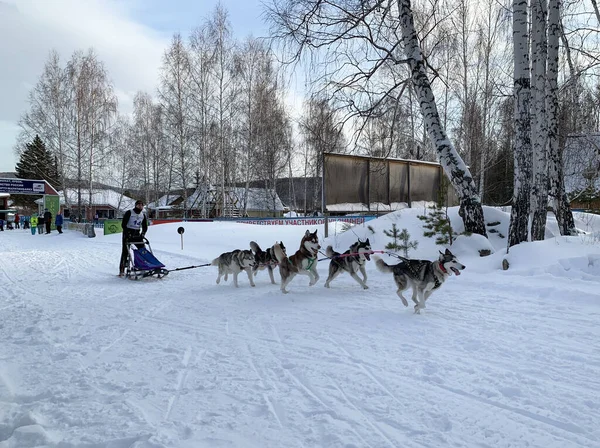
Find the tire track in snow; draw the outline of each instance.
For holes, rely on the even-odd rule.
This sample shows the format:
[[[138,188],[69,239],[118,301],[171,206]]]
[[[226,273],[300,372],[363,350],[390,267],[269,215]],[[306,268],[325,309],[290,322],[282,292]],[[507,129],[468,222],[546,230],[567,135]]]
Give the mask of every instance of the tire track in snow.
[[[170,396],[165,415],[163,420],[169,420],[173,409],[180,397],[182,389],[186,386],[187,380],[191,369],[190,360],[194,354],[192,346],[188,345],[184,353],[181,363],[183,367],[178,373],[177,383],[174,394]],[[198,359],[202,357],[206,351],[197,354]],[[198,361],[194,360],[193,365]]]
[[[99,352],[86,364],[82,362],[81,365],[84,369],[87,369],[96,363],[101,356],[108,351],[126,337],[130,332],[132,328],[127,328],[115,339],[110,343],[106,346],[101,348]],[[170,305],[171,301],[169,300],[165,302],[160,304],[149,311],[139,320],[138,324],[141,323],[149,317],[154,315],[161,311],[165,308]]]
[[[514,413],[566,432],[583,437],[593,442],[597,443],[599,439],[590,437],[589,433],[580,427],[572,423],[564,422],[536,414],[532,412],[506,405],[481,397],[479,397],[464,391],[443,385],[431,383],[433,386],[468,399]]]

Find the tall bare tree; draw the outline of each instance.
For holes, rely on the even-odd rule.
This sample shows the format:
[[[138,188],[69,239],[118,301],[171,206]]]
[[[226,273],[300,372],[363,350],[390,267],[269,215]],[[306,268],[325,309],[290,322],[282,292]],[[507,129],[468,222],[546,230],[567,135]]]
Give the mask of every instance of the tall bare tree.
[[[547,74],[546,70],[547,56],[547,37],[546,33],[547,17],[547,0],[531,0],[531,49],[532,71],[531,75],[532,83],[532,123],[531,127],[532,137],[533,161],[532,165],[531,214],[532,218],[531,227],[531,238],[535,241],[545,239],[545,230],[548,200],[548,172],[547,159],[548,125],[546,110],[546,88]]]
[[[565,189],[563,151],[559,137],[559,99],[558,94],[559,52],[560,36],[561,32],[560,15],[561,4],[560,0],[548,0],[548,51],[547,74],[548,82],[546,88],[548,123],[548,164],[549,194],[551,202],[561,235],[571,235],[576,233],[574,221]]]
[[[170,46],[164,55],[161,71],[161,85],[159,89],[160,104],[164,119],[165,146],[172,155],[174,173],[177,178],[179,187],[183,189],[184,205],[184,216],[188,216],[186,208],[188,195],[188,187],[192,185],[194,169],[192,157],[194,153],[192,145],[191,76],[189,55],[182,38],[180,34],[174,34]]]
[[[21,118],[19,123],[26,139],[31,139],[35,135],[40,135],[48,147],[57,158],[61,184],[59,188],[66,189],[65,180],[72,174],[67,142],[69,135],[68,120],[69,94],[67,88],[67,77],[65,69],[61,66],[59,54],[53,49],[49,55],[40,78],[35,86],[29,93],[29,109]],[[18,145],[19,149],[25,146]]]
[[[434,146],[439,159],[460,199],[460,208],[466,231],[486,235],[482,206],[475,184],[470,172],[447,135],[439,115],[415,28],[410,0],[399,0],[395,2],[338,0],[339,1],[313,0],[298,2],[291,0],[272,0],[268,16],[275,29],[275,37],[286,43],[296,59],[310,51],[325,48],[332,57],[327,62],[333,66],[332,72],[324,74],[333,89],[367,93],[370,98],[378,91],[382,98],[397,89],[400,85],[373,84],[375,79],[383,83],[384,79],[377,76],[381,67],[399,64],[408,64],[410,78],[418,99],[428,135]],[[360,106],[360,94],[354,94],[356,108]],[[400,40],[396,32],[398,25],[401,31]]]
[[[88,204],[92,204],[92,193],[95,170],[103,167],[110,152],[109,134],[117,114],[117,99],[103,63],[97,57],[91,48],[87,53],[76,51],[67,65],[67,83],[70,94],[70,123],[72,132],[71,147],[76,166],[77,198],[78,214],[82,213],[82,188],[85,181],[89,189],[89,200]]]
[[[531,183],[532,162],[531,149],[530,92],[529,45],[528,12],[527,0],[513,0],[513,35],[514,57],[515,132],[514,153],[514,186],[508,240],[508,248],[528,240],[528,229]]]

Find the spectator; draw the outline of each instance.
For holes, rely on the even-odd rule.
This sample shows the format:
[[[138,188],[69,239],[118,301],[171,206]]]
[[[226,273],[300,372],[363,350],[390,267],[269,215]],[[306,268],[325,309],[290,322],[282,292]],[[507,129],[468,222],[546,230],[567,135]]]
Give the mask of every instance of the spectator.
[[[20,228],[20,215],[17,213],[16,213],[14,218],[15,228],[18,229]]]
[[[44,227],[45,221],[44,216],[41,212],[38,216],[38,220],[37,229],[38,234],[40,235],[44,234]]]
[[[32,215],[30,219],[31,231],[32,235],[35,235],[38,224],[38,217],[34,215]]]
[[[62,234],[63,219],[63,215],[59,212],[56,216],[55,221],[56,228],[59,234]]]
[[[97,225],[99,222],[99,216],[97,212],[94,217],[94,223]]]
[[[44,221],[46,228],[46,234],[50,234],[51,233],[52,215],[50,211],[46,208],[44,214]]]
[[[4,231],[4,221],[1,217],[0,220],[0,231]]]
[[[24,217],[23,220],[23,229],[28,229],[30,228],[30,224],[29,217]]]

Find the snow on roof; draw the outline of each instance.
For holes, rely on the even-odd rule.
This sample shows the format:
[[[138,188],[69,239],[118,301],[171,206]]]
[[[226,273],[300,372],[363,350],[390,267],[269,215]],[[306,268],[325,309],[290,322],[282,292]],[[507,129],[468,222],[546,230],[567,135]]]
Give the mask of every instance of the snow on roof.
[[[92,194],[91,205],[90,202],[89,189],[81,188],[81,204],[87,206],[92,206],[107,205],[119,211],[124,212],[134,207],[135,203],[135,200],[116,191],[111,189],[92,189]],[[78,204],[78,190],[69,188],[64,191],[66,191],[66,198],[63,190],[59,191],[60,201],[60,205],[66,205],[68,200],[68,204],[72,206]],[[34,202],[43,201],[39,199]]]
[[[283,211],[284,207],[282,201],[274,190],[261,188],[249,188],[247,198],[247,210],[268,210]],[[204,187],[197,188],[187,199],[186,204],[186,209],[201,209],[204,198],[206,198],[206,202],[220,202],[220,189],[213,187]],[[233,202],[237,208],[243,208],[245,189],[244,187],[232,187],[226,189],[229,200]],[[169,197],[169,204],[166,203],[166,195],[148,205],[148,209],[167,209],[171,208],[171,203],[182,196],[178,194],[171,194]]]
[[[172,203],[176,200],[182,196],[179,194],[172,193],[170,194],[165,194],[155,201],[148,203],[146,208],[150,209],[171,208]]]

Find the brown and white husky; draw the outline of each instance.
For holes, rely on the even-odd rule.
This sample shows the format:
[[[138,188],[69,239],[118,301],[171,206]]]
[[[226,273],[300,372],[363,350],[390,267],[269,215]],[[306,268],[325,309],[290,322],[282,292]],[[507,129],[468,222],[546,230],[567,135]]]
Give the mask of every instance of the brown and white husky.
[[[297,274],[310,276],[310,281],[309,286],[313,286],[319,280],[319,276],[317,272],[317,255],[320,248],[318,236],[316,231],[312,233],[307,230],[301,241],[299,250],[288,258],[281,244],[277,243],[272,247],[279,264],[279,270],[281,277],[281,286],[280,288],[283,293],[288,293],[286,287]]]

